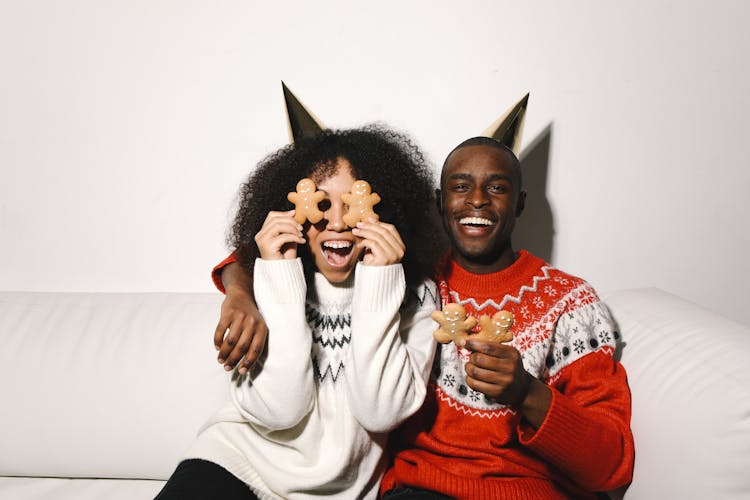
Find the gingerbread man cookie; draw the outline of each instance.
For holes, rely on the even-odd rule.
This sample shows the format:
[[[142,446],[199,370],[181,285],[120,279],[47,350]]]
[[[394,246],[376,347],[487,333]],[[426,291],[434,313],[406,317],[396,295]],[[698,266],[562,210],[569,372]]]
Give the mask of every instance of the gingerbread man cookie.
[[[303,178],[296,184],[296,192],[289,192],[287,196],[288,200],[295,204],[295,212],[294,219],[298,224],[302,224],[307,220],[314,224],[322,220],[324,213],[318,209],[318,203],[324,199],[325,195],[324,191],[318,191],[313,179]]]
[[[465,309],[462,305],[454,303],[450,303],[444,306],[443,311],[435,311],[431,314],[431,318],[441,326],[433,334],[435,339],[440,343],[444,343],[455,342],[462,339],[466,339],[470,335],[470,331],[476,326],[477,322],[476,318],[472,316],[467,316]]]
[[[358,221],[371,217],[378,221],[378,216],[372,208],[382,200],[377,193],[371,193],[371,186],[367,181],[361,180],[356,180],[352,186],[350,193],[341,194],[341,198],[349,207],[347,212],[343,217],[344,222],[350,227],[355,227]]]
[[[496,313],[491,317],[487,315],[483,315],[479,317],[480,331],[475,335],[481,339],[496,342],[507,342],[513,339],[513,334],[510,330],[514,323],[514,318],[512,313],[508,311],[503,310]]]

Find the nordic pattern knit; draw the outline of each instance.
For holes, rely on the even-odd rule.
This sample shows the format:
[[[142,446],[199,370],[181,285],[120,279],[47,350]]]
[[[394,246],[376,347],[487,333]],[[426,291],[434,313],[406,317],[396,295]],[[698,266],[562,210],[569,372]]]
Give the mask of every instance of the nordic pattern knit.
[[[496,273],[485,275],[471,274],[449,259],[440,284],[445,299],[464,305],[468,313],[477,316],[508,309],[515,317],[513,346],[520,351],[525,369],[552,388],[552,402],[544,422],[536,431],[509,407],[496,403],[467,386],[464,367],[470,353],[451,344],[442,345],[423,409],[406,423],[393,443],[400,450],[383,481],[382,492],[397,486],[410,486],[436,491],[459,498],[511,498],[515,499],[594,498],[591,492],[612,490],[631,481],[634,451],[630,425],[630,396],[624,369],[613,357],[618,334],[608,311],[591,286],[581,279],[560,271],[522,250],[511,266]]]
[[[308,291],[300,260],[257,260],[254,269],[254,289],[256,301],[269,329],[265,356],[259,370],[252,370],[251,376],[235,377],[230,387],[231,401],[207,423],[187,456],[217,463],[248,484],[259,498],[374,498],[387,463],[384,455],[387,433],[417,411],[423,402],[435,347],[431,314],[437,306],[437,289],[431,281],[407,295],[402,265],[382,266],[357,265],[352,277],[343,284],[333,284],[317,273]]]

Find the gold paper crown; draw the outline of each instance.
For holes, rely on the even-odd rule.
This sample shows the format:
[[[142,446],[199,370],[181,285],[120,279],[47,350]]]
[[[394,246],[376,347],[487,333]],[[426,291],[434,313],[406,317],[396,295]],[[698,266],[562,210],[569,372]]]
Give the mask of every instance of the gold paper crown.
[[[311,137],[321,132],[326,128],[297,98],[282,81],[282,86],[287,113],[289,138],[290,144],[304,137]]]
[[[497,140],[513,151],[516,156],[519,155],[527,105],[529,96],[528,93],[510,108],[488,128],[480,135],[485,137],[489,137]]]

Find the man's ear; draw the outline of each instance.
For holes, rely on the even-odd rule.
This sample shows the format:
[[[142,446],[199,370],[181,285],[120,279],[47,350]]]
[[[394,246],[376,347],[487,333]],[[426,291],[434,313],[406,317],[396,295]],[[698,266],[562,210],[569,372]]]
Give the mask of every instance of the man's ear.
[[[440,189],[436,189],[435,191],[436,199],[436,204],[438,212],[441,216],[443,214],[443,210],[442,193]]]
[[[525,202],[527,193],[525,192],[527,191],[521,191],[519,194],[518,200],[516,204],[515,215],[515,217],[520,217],[525,207]]]

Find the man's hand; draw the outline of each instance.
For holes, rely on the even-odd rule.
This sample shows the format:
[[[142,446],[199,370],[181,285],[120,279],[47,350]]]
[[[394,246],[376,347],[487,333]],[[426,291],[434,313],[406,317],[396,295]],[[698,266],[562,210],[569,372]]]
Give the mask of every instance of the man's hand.
[[[472,351],[470,359],[466,364],[467,383],[471,388],[480,392],[498,402],[514,408],[535,428],[539,427],[545,418],[551,402],[551,393],[548,387],[525,370],[519,351],[512,346],[501,343],[484,341],[476,339],[468,339],[463,346]]]
[[[214,343],[218,352],[218,362],[224,365],[225,370],[230,371],[239,363],[238,373],[244,374],[248,371],[262,353],[268,331],[267,326],[254,301],[252,293],[252,283],[248,273],[235,261],[227,266],[222,270],[222,281],[226,291],[226,295],[221,307],[220,318],[214,334]]]

